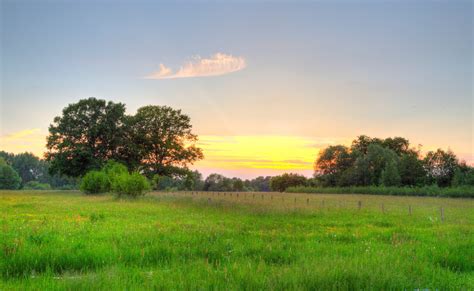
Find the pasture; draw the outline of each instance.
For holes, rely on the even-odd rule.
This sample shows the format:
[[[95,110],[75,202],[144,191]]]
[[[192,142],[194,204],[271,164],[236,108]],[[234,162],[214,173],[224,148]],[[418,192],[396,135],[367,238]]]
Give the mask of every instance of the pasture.
[[[119,200],[110,195],[87,196],[76,191],[0,191],[0,290],[47,289],[86,289],[90,290],[143,289],[278,289],[414,289],[418,288],[443,289],[474,289],[474,200],[470,199],[383,196],[268,193],[206,193],[202,192],[150,193],[145,197],[134,200]]]

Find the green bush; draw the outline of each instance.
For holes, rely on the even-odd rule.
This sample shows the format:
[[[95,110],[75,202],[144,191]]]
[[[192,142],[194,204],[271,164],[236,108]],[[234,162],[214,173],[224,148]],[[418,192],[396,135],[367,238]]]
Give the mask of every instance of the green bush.
[[[41,183],[37,181],[28,181],[23,187],[23,189],[30,190],[50,190],[51,188],[50,184],[46,183]]]
[[[150,190],[150,185],[148,181],[145,177],[135,171],[134,173],[130,174],[126,173],[119,175],[115,178],[114,182],[112,185],[112,189],[119,197],[123,196],[136,197],[144,195],[146,191]]]
[[[0,158],[0,189],[9,189],[13,190],[19,188],[21,183],[21,179],[17,172],[9,165],[7,164],[3,158]]]
[[[88,194],[95,194],[102,193],[110,191],[110,184],[108,176],[102,171],[95,171],[95,170],[87,173],[82,179],[80,186],[80,190]]]
[[[107,176],[109,180],[110,185],[113,185],[116,178],[121,175],[124,174],[128,174],[128,170],[126,166],[120,163],[119,163],[112,160],[106,163],[106,164],[102,169],[102,170]]]

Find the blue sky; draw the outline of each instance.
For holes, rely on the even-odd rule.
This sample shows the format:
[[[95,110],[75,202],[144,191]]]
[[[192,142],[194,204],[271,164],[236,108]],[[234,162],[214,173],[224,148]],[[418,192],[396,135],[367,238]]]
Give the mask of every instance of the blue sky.
[[[201,136],[261,136],[310,137],[316,140],[349,140],[360,134],[383,137],[396,135],[408,137],[414,144],[422,143],[428,149],[449,146],[464,159],[472,160],[473,154],[473,6],[471,1],[382,1],[246,2],[191,2],[179,4],[137,1],[3,1],[1,9],[1,70],[1,136],[10,136],[22,131],[35,129],[38,135],[45,135],[48,125],[64,106],[79,99],[94,96],[126,103],[130,113],[147,104],[169,105],[181,109],[191,116],[195,130]],[[245,67],[234,72],[217,76],[162,79],[145,79],[158,70],[161,63],[175,71],[199,57],[210,60],[218,53],[245,60]],[[1,145],[11,150],[12,145]]]

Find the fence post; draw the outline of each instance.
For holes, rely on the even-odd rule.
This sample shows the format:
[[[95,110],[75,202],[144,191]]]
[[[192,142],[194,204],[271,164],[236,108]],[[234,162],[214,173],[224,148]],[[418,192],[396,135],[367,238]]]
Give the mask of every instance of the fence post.
[[[361,210],[362,205],[362,201],[358,201],[358,210]]]
[[[264,195],[262,193],[261,197],[263,201],[264,198]]]
[[[309,199],[308,197],[306,201],[307,203],[305,204],[309,205]]]
[[[211,198],[208,198],[208,204],[212,203],[211,202]]]

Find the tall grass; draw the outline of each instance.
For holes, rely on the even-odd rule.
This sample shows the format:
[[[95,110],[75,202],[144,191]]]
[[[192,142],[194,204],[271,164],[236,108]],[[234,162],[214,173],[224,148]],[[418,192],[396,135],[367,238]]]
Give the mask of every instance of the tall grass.
[[[300,186],[296,187],[289,187],[285,192],[294,193],[316,193],[339,194],[362,194],[385,195],[410,196],[422,196],[441,197],[474,198],[474,187],[470,186],[455,187],[441,188],[437,186],[409,187],[394,187],[372,186],[339,187],[311,187]]]
[[[294,194],[297,200],[285,198],[288,194],[268,193],[254,197],[241,192],[239,196],[183,193],[159,193],[135,200],[120,200],[108,195],[98,196],[82,195],[76,192],[11,191],[0,193],[0,290],[18,290],[85,289],[89,290],[196,289],[231,290],[286,289],[298,290],[331,289],[460,289],[470,290],[474,289],[474,254],[471,250],[474,243],[474,201],[470,200],[403,197],[355,197],[353,201],[363,200],[362,209],[358,210],[354,203],[349,207],[338,207],[340,200],[345,204],[348,195],[324,195],[324,208],[315,200],[307,204],[307,197],[312,195]],[[444,205],[447,213],[445,222],[438,219],[438,205]],[[375,205],[384,202],[387,211],[369,207],[369,202]],[[407,203],[414,207],[410,216],[405,210]],[[297,209],[298,202],[307,209]],[[395,211],[398,206],[405,212]]]

